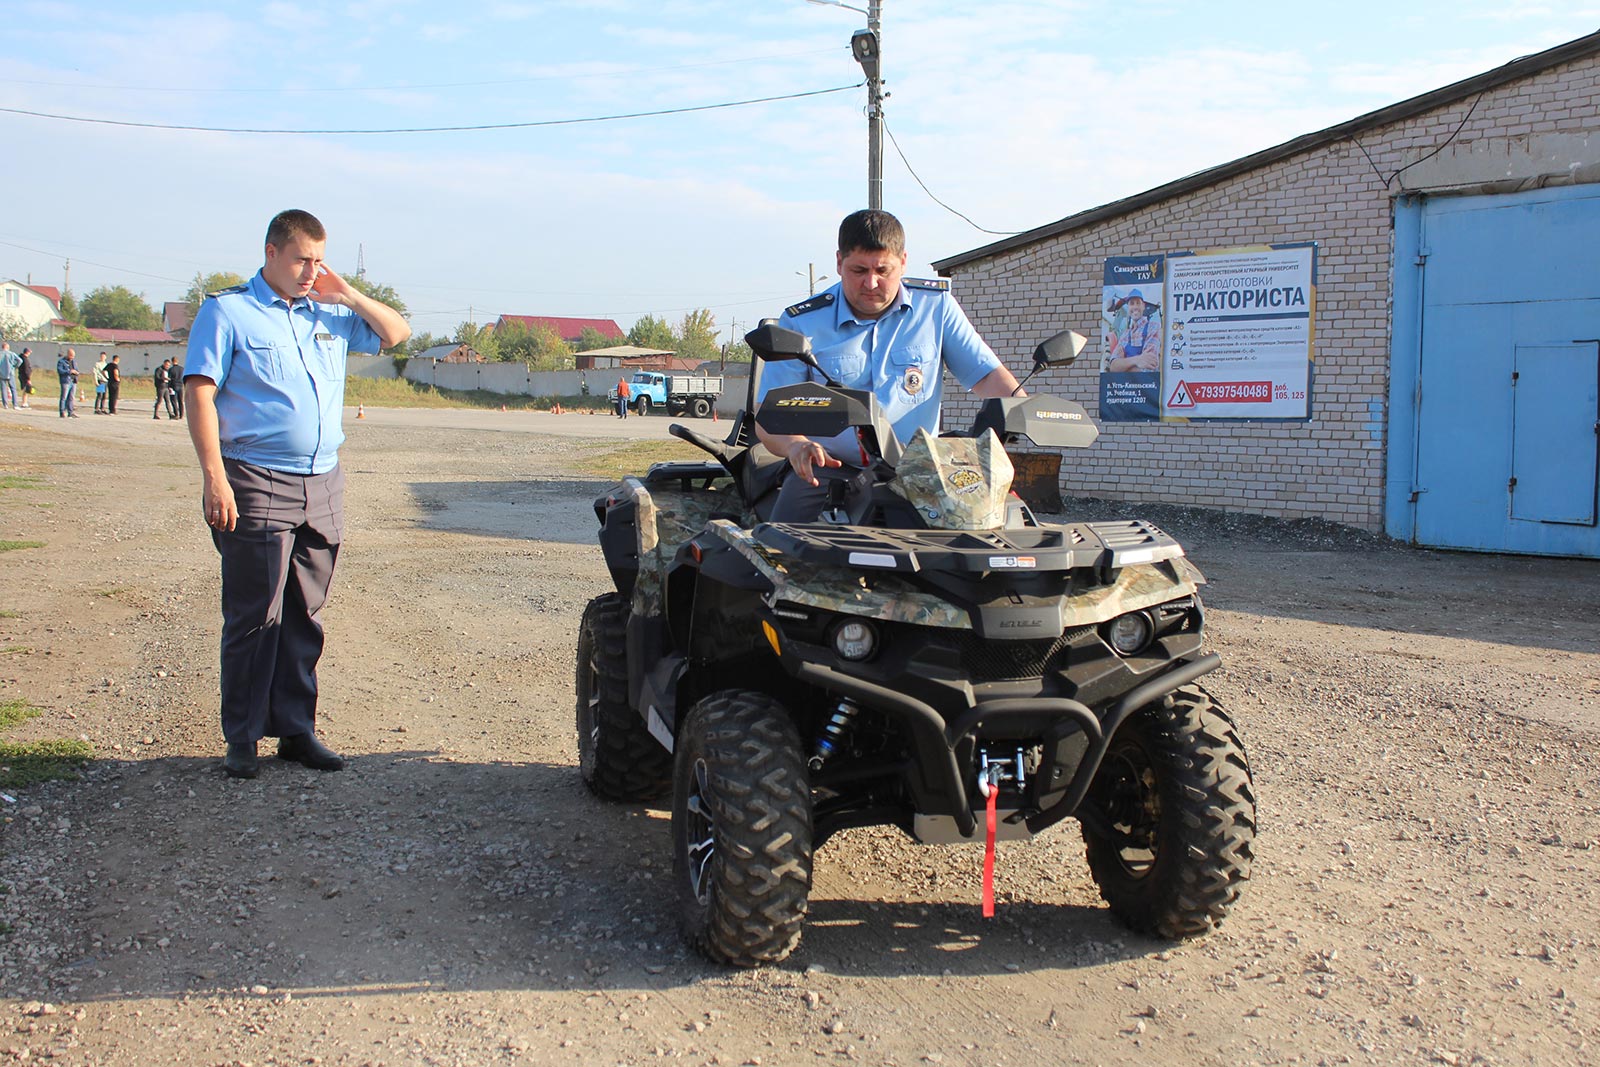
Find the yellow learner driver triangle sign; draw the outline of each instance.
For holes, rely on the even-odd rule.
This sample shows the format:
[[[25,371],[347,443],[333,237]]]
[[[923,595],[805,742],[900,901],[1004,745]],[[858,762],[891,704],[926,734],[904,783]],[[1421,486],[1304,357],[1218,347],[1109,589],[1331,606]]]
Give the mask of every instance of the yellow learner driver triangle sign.
[[[1180,380],[1166,404],[1169,409],[1184,408],[1191,408],[1195,406],[1195,402],[1186,383]]]

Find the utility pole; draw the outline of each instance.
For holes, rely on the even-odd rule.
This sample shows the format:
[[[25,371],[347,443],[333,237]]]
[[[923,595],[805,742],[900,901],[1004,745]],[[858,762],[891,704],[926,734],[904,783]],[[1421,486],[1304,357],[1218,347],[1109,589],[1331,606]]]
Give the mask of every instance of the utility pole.
[[[827,281],[828,275],[818,276],[815,272],[815,267],[814,263],[808,263],[808,271],[806,275],[808,278],[808,294],[815,295],[819,281]]]
[[[64,261],[64,278],[63,293],[70,292],[70,257]]]
[[[874,54],[869,68],[864,64],[864,71],[868,77],[868,112],[869,134],[868,159],[868,201],[870,209],[881,210],[883,206],[883,131],[884,123],[883,104],[885,96],[881,74],[881,12],[882,0],[869,0],[868,30],[874,39]]]
[[[868,207],[880,211],[883,205],[883,145],[884,131],[883,102],[889,94],[884,92],[881,74],[881,20],[882,0],[868,0],[868,8],[864,10],[841,0],[807,0],[813,4],[839,7],[867,15],[867,29],[855,31],[851,39],[851,52],[866,76],[868,133]]]

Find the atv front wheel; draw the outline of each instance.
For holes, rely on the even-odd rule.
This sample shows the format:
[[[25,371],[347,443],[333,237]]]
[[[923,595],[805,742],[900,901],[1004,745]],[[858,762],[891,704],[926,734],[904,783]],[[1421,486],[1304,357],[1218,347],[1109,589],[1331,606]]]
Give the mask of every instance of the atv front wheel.
[[[671,782],[671,755],[648,731],[642,718],[629,706],[626,649],[627,602],[618,593],[609,593],[596,598],[587,605],[580,625],[576,670],[576,716],[580,773],[588,788],[603,798],[620,801],[643,801],[663,796]]]
[[[1255,801],[1247,757],[1231,721],[1202,688],[1186,687],[1137,711],[1114,735],[1085,803],[1098,817],[1083,823],[1087,860],[1104,899],[1122,922],[1139,933],[1178,940],[1204,934],[1222,922],[1250,875],[1255,827]]]
[[[687,940],[714,961],[745,967],[781,961],[795,949],[807,909],[812,867],[812,813],[809,781],[798,734],[784,708],[773,698],[751,691],[727,690],[704,698],[691,709],[678,735],[674,773],[672,818],[674,869],[681,923]]]

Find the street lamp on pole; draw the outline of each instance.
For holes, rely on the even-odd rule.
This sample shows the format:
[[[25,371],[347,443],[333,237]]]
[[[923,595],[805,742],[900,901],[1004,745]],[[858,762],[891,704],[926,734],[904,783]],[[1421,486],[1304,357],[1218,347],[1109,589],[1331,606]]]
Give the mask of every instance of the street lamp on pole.
[[[862,68],[866,78],[868,94],[867,109],[868,129],[868,207],[880,211],[883,206],[883,128],[885,95],[881,75],[881,16],[882,0],[869,0],[869,7],[865,9],[835,0],[807,0],[814,4],[839,7],[866,15],[868,20],[867,29],[854,32],[851,41],[852,55]]]
[[[796,275],[808,277],[809,294],[813,295],[815,294],[819,283],[827,280],[829,276],[825,275],[818,276],[815,272],[815,267],[814,263],[809,263],[807,272],[802,272],[796,271]]]

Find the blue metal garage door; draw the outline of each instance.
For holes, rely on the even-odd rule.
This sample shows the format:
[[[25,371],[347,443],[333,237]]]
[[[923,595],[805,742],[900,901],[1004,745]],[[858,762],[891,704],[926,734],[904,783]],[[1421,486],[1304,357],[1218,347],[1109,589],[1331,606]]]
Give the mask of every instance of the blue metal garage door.
[[[1392,394],[1393,403],[1410,407],[1409,418],[1391,408],[1391,430],[1411,433],[1411,441],[1391,440],[1391,459],[1411,458],[1408,466],[1391,465],[1389,526],[1419,543],[1453,548],[1545,554],[1600,556],[1597,497],[1600,444],[1600,187],[1584,186],[1500,196],[1435,199],[1416,205],[1409,225],[1397,215],[1397,254],[1414,238],[1415,274],[1403,281],[1409,264],[1396,258],[1396,380],[1406,382],[1408,370],[1400,366],[1406,324],[1414,326],[1410,396]],[[1402,499],[1392,481],[1409,470],[1411,485]]]

